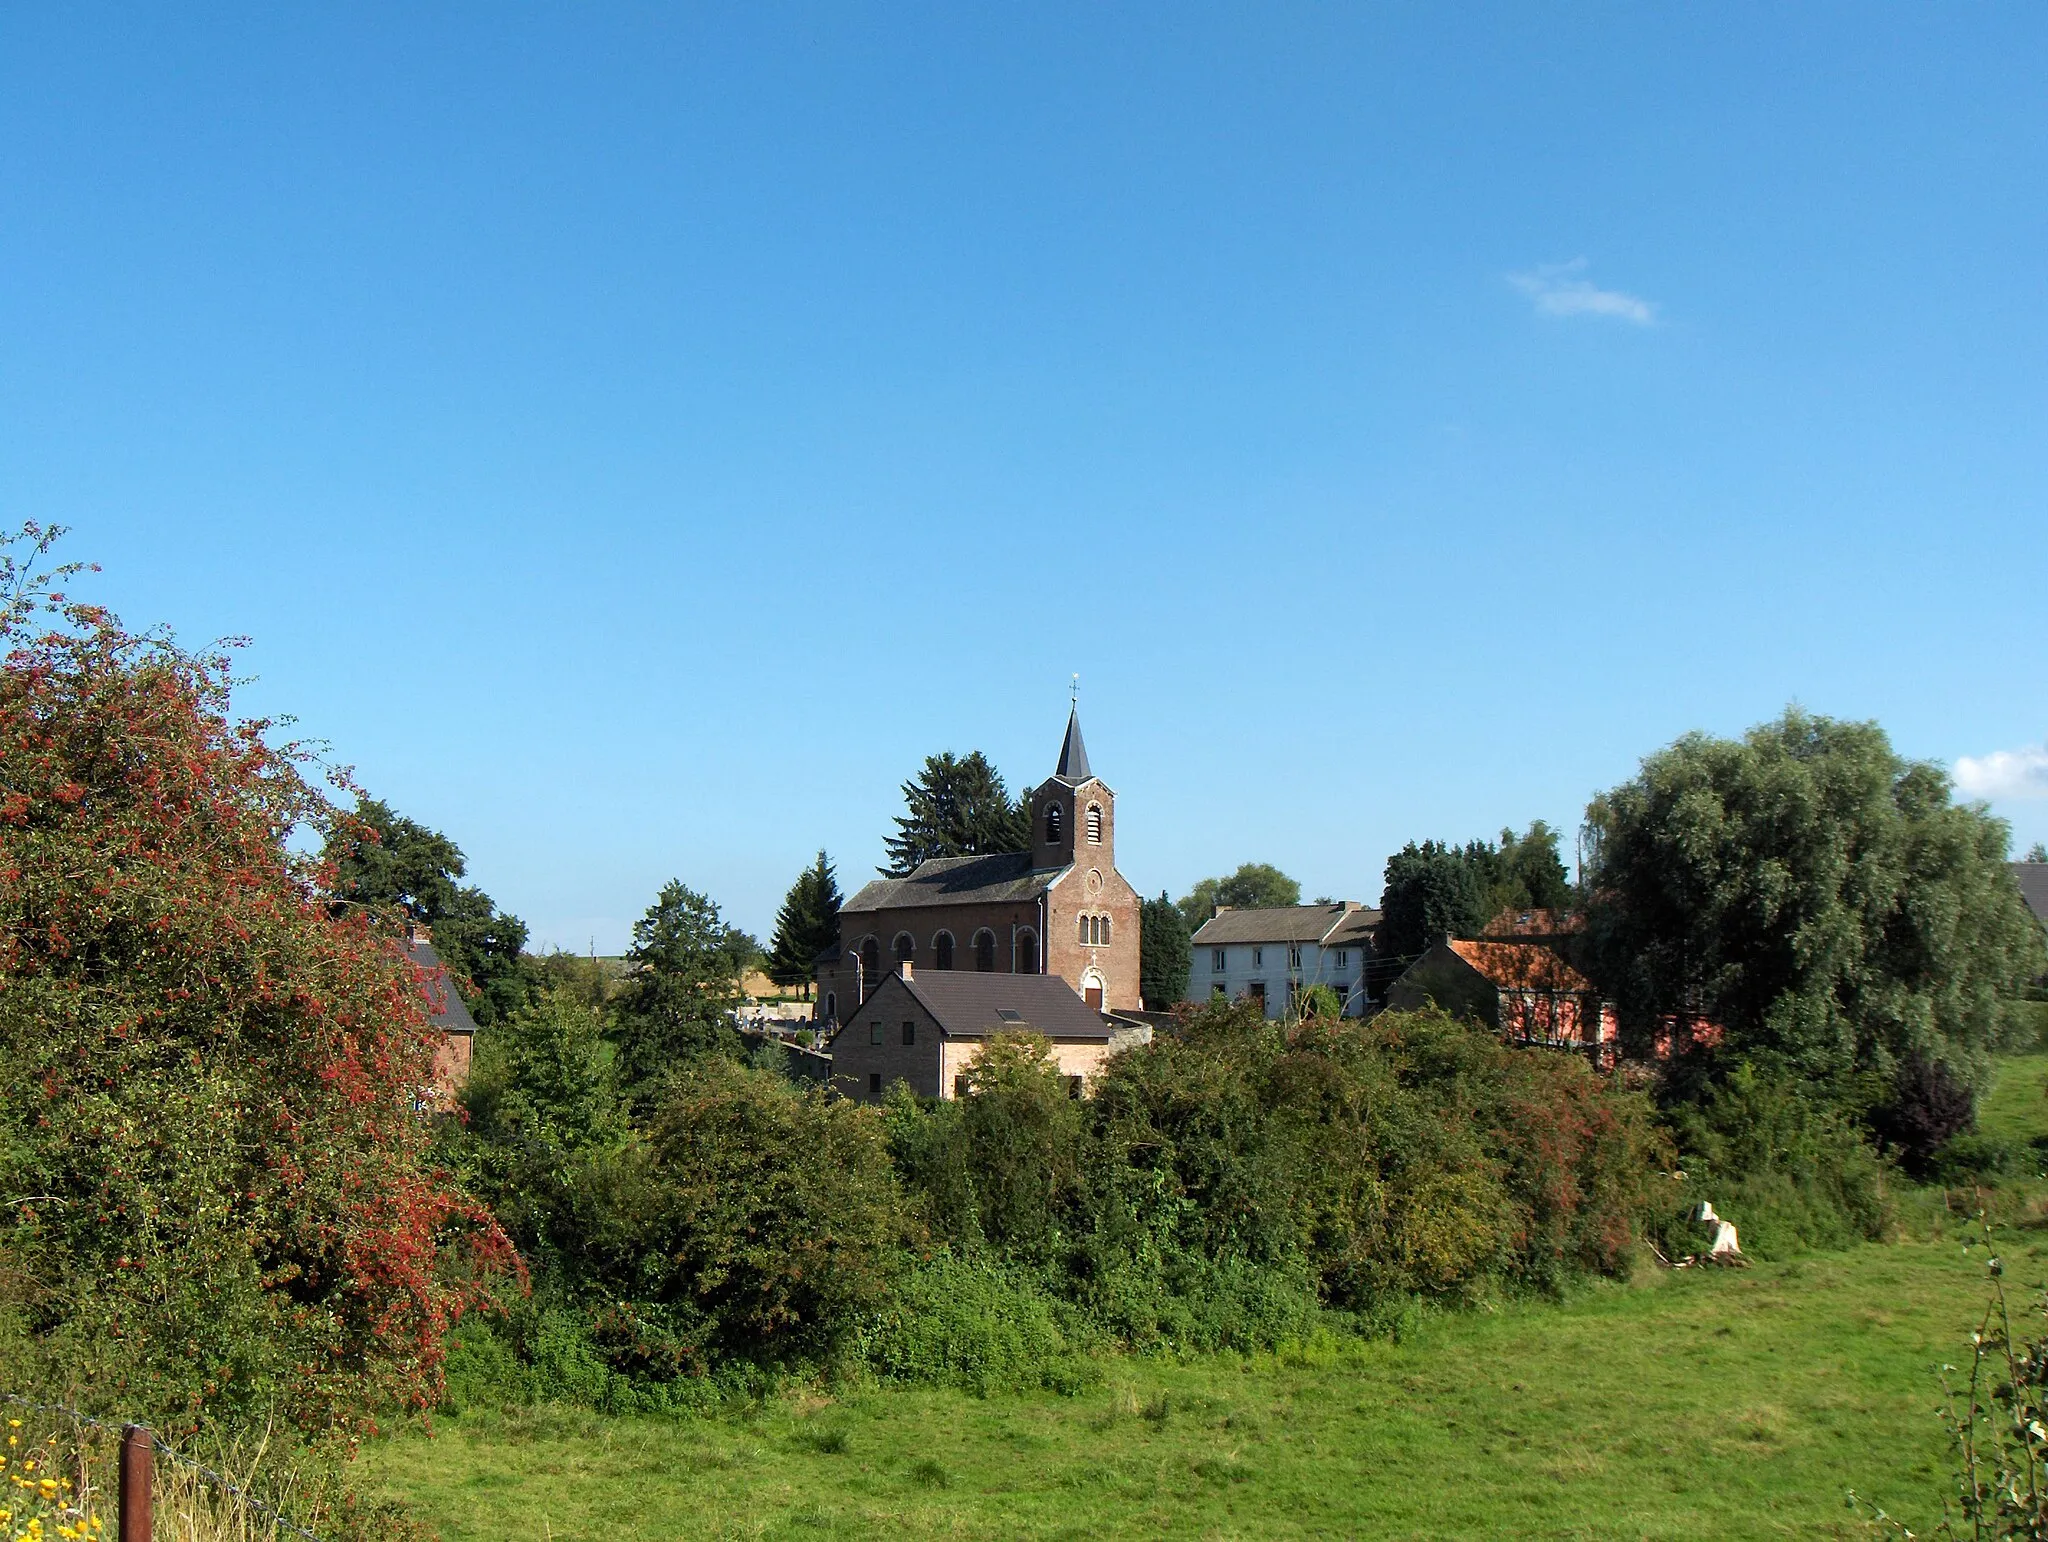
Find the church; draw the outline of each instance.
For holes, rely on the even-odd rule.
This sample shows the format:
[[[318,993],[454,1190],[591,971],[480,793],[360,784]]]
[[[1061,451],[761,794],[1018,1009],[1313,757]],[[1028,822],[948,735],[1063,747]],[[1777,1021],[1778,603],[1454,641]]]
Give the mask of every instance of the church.
[[[949,971],[1056,976],[1097,1012],[1139,1008],[1139,895],[1114,866],[1115,793],[1091,771],[1076,708],[1070,715],[1055,772],[1031,794],[1032,848],[1023,852],[928,860],[906,876],[872,881],[841,906],[841,946],[817,962],[817,1000],[820,1019],[833,1024],[850,1017],[893,974],[922,977]]]

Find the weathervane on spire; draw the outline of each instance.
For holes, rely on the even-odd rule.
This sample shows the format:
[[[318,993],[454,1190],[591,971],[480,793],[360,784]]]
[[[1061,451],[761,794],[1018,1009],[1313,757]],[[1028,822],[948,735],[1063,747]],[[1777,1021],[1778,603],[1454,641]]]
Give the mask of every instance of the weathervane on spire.
[[[1078,701],[1079,677],[1078,672],[1071,675],[1070,688],[1070,704],[1077,707]]]

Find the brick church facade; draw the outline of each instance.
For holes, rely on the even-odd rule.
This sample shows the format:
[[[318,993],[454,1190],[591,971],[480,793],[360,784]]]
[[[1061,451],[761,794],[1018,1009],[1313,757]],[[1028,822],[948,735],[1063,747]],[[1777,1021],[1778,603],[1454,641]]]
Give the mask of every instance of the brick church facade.
[[[1104,1011],[1139,1008],[1139,895],[1114,866],[1115,793],[1091,772],[1076,713],[1071,714],[1056,771],[1031,794],[1032,849],[1026,852],[928,860],[906,876],[872,881],[842,905],[840,947],[817,962],[817,1011],[822,1021],[847,1020],[898,966],[908,962],[919,977],[946,970],[1053,975],[1065,980],[1088,1005]]]

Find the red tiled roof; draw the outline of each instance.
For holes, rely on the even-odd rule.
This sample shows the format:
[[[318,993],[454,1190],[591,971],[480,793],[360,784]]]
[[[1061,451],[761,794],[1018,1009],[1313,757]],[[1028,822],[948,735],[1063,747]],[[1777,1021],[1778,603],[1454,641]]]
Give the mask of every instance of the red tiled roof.
[[[1501,989],[1583,992],[1593,990],[1592,983],[1547,947],[1536,944],[1454,940],[1447,945],[1491,983]]]

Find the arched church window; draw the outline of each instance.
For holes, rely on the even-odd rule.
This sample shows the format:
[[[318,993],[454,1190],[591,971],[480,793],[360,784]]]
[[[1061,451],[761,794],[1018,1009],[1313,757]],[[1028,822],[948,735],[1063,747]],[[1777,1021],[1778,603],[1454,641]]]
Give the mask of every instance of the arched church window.
[[[1102,841],[1103,823],[1103,811],[1100,804],[1091,803],[1087,811],[1086,820],[1087,841],[1092,844],[1098,844]]]
[[[1102,945],[1106,946],[1110,944],[1111,938],[1111,917],[1103,914],[1099,922],[1099,940]]]
[[[1081,945],[1089,945],[1092,941],[1092,918],[1084,915],[1078,918],[1078,940]]]
[[[862,942],[860,952],[865,987],[871,990],[880,975],[880,951],[878,941],[871,935]]]
[[[1017,972],[1023,974],[1037,974],[1039,970],[1039,953],[1038,940],[1034,931],[1026,929],[1019,933],[1017,945]]]
[[[934,965],[938,970],[952,970],[954,963],[954,940],[950,932],[942,930],[936,934],[933,945]]]
[[[915,945],[913,937],[908,932],[898,933],[893,945],[893,954],[896,961],[900,963],[914,962]]]
[[[1061,837],[1061,808],[1056,802],[1048,806],[1045,816],[1045,839],[1048,844],[1057,844]]]
[[[995,957],[996,939],[993,932],[987,929],[983,929],[974,936],[973,944],[976,970],[980,972],[992,972],[995,967]]]

